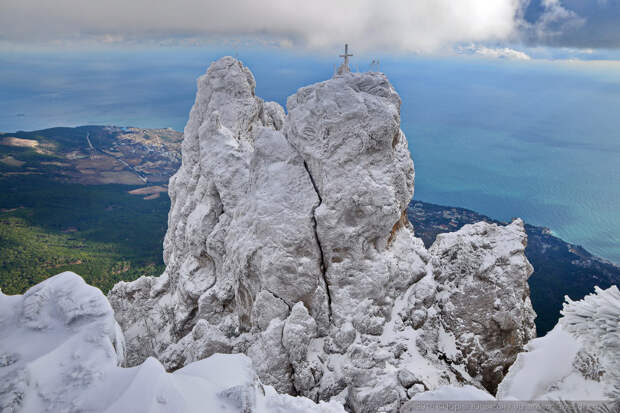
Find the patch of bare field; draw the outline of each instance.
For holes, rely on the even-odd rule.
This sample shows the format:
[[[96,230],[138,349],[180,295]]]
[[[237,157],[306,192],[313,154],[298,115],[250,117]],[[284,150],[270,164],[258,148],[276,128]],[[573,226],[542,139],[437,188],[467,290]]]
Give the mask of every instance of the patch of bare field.
[[[71,164],[55,161],[43,161],[45,162],[41,162],[41,165],[53,166],[62,167],[70,167],[71,165]]]
[[[66,154],[66,158],[70,160],[76,160],[87,159],[89,156],[79,151],[73,151]]]
[[[164,186],[158,186],[149,186],[128,191],[129,194],[136,195],[151,195],[158,194],[161,192],[167,192],[168,189]]]
[[[18,206],[20,207],[12,208],[0,208],[0,212],[3,213],[7,213],[16,211],[25,208],[22,206]]]
[[[39,142],[35,140],[25,139],[14,137],[4,137],[0,143],[0,144],[8,146],[19,147],[27,147],[34,148],[38,146]]]
[[[4,137],[0,142],[1,145],[16,147],[30,148],[34,149],[36,153],[43,154],[51,154],[55,147],[55,145],[48,143],[42,144],[36,140],[19,138],[15,137]]]
[[[91,157],[82,159],[77,161],[77,168],[81,170],[84,169],[93,169],[99,171],[105,171],[110,170],[117,167],[123,167],[121,163],[112,157],[110,156],[104,156],[99,155]]]
[[[2,176],[10,176],[29,175],[34,175],[39,174],[37,175],[42,175],[45,173],[41,172],[30,171],[26,172],[7,172],[0,174]]]
[[[13,167],[22,167],[26,162],[16,159],[11,156],[4,156],[0,161],[6,165]]]
[[[105,171],[101,173],[98,177],[96,184],[113,184],[134,185],[143,184],[144,182],[137,176],[132,172],[124,170],[125,171],[114,172],[116,171]]]

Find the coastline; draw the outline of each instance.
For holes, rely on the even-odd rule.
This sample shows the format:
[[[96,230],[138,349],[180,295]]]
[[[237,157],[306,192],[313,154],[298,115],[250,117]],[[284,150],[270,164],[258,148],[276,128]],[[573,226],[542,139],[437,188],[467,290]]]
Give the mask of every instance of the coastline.
[[[17,236],[16,245],[29,238],[33,243],[30,247],[34,255],[39,254],[39,236],[50,237],[66,247],[64,259],[58,261],[52,256],[40,258],[47,263],[45,268],[33,267],[32,262],[20,272],[26,275],[15,275],[16,263],[24,264],[22,258],[8,259],[6,257],[24,257],[14,248],[6,245],[0,249],[7,265],[0,279],[11,280],[16,276],[25,278],[12,289],[6,289],[7,282],[0,283],[7,293],[22,293],[33,281],[48,278],[56,268],[91,275],[96,285],[106,291],[115,281],[133,279],[146,270],[153,276],[163,264],[161,250],[169,206],[165,190],[160,197],[138,196],[147,188],[160,188],[179,169],[181,133],[168,129],[150,129],[108,126],[83,126],[74,128],[53,128],[29,132],[0,133],[0,159],[11,160],[0,164],[0,187],[5,195],[0,205],[0,217],[6,221],[7,236]],[[620,265],[594,255],[584,247],[564,241],[549,228],[525,224],[529,240],[526,253],[535,270],[530,279],[533,304],[539,315],[537,322],[539,336],[555,325],[566,294],[576,301],[592,291],[595,284],[603,288],[620,283]],[[480,221],[501,224],[502,222],[469,209],[435,204],[413,199],[407,213],[416,233],[428,248],[438,233],[456,231],[464,225]],[[85,257],[74,250],[82,242],[92,247],[102,240],[114,252],[103,258],[94,247]],[[110,236],[110,222],[114,228],[124,228],[126,234],[133,234],[131,243]],[[86,202],[91,204],[89,216],[77,207]],[[85,258],[97,263],[85,270]],[[142,241],[146,230],[150,243]],[[129,254],[134,256],[128,261],[120,258]],[[48,192],[54,187],[53,198]]]
[[[538,315],[536,322],[538,335],[542,336],[554,326],[560,314],[565,294],[575,301],[594,291],[594,285],[604,288],[620,284],[620,266],[610,261],[594,255],[581,246],[569,243],[554,235],[549,228],[531,225],[526,223],[525,228],[528,235],[528,244],[526,248],[526,255],[535,270],[529,279],[532,303]],[[456,231],[464,225],[482,221],[498,224],[507,224],[468,209],[456,207],[437,205],[414,199],[408,209],[408,217],[414,228],[416,236],[422,238],[426,247],[430,246],[438,233]]]

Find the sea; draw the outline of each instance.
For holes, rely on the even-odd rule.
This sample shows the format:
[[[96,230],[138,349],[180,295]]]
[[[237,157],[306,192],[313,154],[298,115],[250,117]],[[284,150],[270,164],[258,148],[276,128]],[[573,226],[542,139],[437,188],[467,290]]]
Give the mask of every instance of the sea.
[[[401,96],[401,126],[407,137],[416,172],[415,199],[445,205],[465,207],[501,220],[520,217],[530,224],[544,226],[566,241],[583,246],[594,254],[620,264],[620,64],[613,62],[489,60],[467,56],[357,55],[353,46],[352,71],[378,70],[385,73]],[[0,131],[7,132],[89,124],[183,129],[194,99],[196,80],[213,60],[222,55],[236,56],[252,69],[257,82],[256,94],[266,100],[274,100],[284,105],[288,96],[304,85],[330,78],[338,61],[337,51],[332,55],[269,47],[225,46],[200,47],[137,47],[60,50],[0,50]]]

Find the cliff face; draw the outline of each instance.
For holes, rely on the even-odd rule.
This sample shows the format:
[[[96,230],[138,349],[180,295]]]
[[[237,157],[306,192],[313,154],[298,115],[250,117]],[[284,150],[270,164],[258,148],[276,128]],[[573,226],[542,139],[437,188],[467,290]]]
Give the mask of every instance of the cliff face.
[[[526,281],[532,270],[524,254],[526,236],[520,221],[504,227],[483,223],[441,237],[428,251],[414,235],[405,213],[414,190],[414,169],[405,138],[400,128],[400,99],[384,75],[377,73],[342,73],[327,81],[302,88],[287,100],[288,115],[276,103],[262,101],[254,95],[255,80],[249,70],[236,60],[227,56],[214,63],[198,82],[198,94],[184,133],[182,166],[170,182],[171,209],[164,247],[166,270],[160,278],[143,278],[131,283],[120,283],[108,294],[126,338],[129,365],[136,365],[152,354],[172,370],[215,353],[246,353],[252,360],[262,381],[282,391],[324,400],[336,397],[355,411],[395,410],[415,393],[449,383],[470,383],[493,391],[523,344],[533,335],[533,316]]]

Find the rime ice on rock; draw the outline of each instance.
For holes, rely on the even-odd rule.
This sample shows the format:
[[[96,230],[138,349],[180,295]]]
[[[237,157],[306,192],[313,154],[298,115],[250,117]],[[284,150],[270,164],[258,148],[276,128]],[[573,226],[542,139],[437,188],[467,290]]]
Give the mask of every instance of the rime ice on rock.
[[[486,384],[485,372],[509,365],[514,349],[525,343],[532,326],[526,279],[532,271],[524,255],[525,232],[519,223],[504,227],[478,225],[475,235],[462,230],[449,247],[440,243],[427,251],[414,234],[405,212],[414,190],[414,171],[405,136],[400,129],[400,98],[383,74],[340,72],[329,80],[299,89],[287,102],[288,115],[279,105],[256,98],[254,76],[238,61],[227,56],[214,63],[198,81],[198,92],[184,134],[182,167],[170,182],[171,209],[164,245],[166,270],[162,276],[117,284],[108,296],[126,336],[130,366],[153,354],[172,370],[215,353],[243,352],[251,358],[262,382],[283,391],[323,400],[342,400],[354,411],[394,411],[417,392],[452,383]],[[467,312],[461,293],[491,286],[494,291],[510,290],[513,294],[498,306],[487,297],[474,305],[477,315],[485,312],[501,326],[488,332],[501,335],[487,343],[485,329],[468,338],[454,318]],[[498,343],[500,337],[511,337],[511,349],[505,352]],[[458,251],[458,263],[449,257],[443,258],[444,251]],[[480,361],[480,372],[467,364]],[[440,334],[425,342],[430,330]],[[491,376],[492,387],[500,376]]]
[[[605,290],[595,287],[595,292],[578,301],[573,301],[567,297],[562,312],[562,316],[553,330],[543,337],[535,339],[527,344],[526,351],[518,355],[516,362],[511,366],[506,377],[500,384],[497,397],[503,399],[538,400],[544,399],[555,400],[614,400],[616,406],[606,410],[601,407],[601,411],[617,411],[620,406],[620,291],[616,285]]]
[[[432,273],[412,288],[410,316],[415,324],[421,318],[425,320],[422,341],[427,345],[436,341],[447,360],[462,362],[470,376],[477,377],[486,389],[493,393],[509,367],[514,361],[525,343],[535,337],[534,312],[531,305],[527,280],[533,270],[524,253],[527,238],[522,220],[518,219],[504,227],[484,222],[464,226],[458,232],[439,234],[429,251],[432,257]]]

